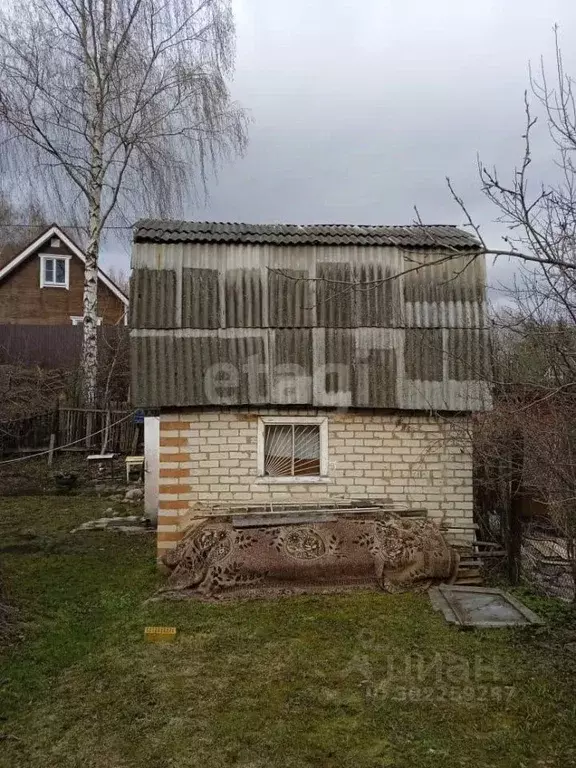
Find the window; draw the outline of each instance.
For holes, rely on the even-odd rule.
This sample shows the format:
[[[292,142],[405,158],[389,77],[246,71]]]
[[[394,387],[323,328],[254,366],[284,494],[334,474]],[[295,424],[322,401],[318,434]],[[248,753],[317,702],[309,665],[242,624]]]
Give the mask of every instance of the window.
[[[45,259],[44,264],[44,280],[45,284],[65,285],[66,281],[66,262],[61,259]]]
[[[304,417],[295,418],[267,417],[260,420],[259,449],[259,474],[263,482],[318,482],[326,479],[327,471],[327,422],[326,418]]]
[[[46,287],[58,287],[69,288],[69,257],[53,257],[42,255],[40,257],[40,284],[41,288]]]

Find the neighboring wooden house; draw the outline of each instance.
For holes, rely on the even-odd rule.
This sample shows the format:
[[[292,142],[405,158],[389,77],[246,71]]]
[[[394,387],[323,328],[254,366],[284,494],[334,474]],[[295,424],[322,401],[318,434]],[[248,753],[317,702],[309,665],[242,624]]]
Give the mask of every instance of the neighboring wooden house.
[[[12,258],[0,270],[0,325],[31,325],[68,326],[81,324],[83,311],[83,291],[85,255],[69,236],[56,225],[52,225],[32,242]],[[103,270],[98,269],[98,311],[99,325],[119,325],[124,323],[127,315],[128,298]]]
[[[230,505],[243,505],[249,513],[276,503],[303,503],[377,498],[394,509],[418,508],[442,523],[455,540],[470,542],[472,535],[472,456],[469,426],[472,412],[490,407],[489,389],[483,379],[488,347],[485,326],[485,268],[476,239],[449,225],[424,227],[252,225],[159,221],[142,221],[135,227],[131,307],[132,393],[134,405],[160,413],[148,418],[148,511],[158,510],[158,553],[176,545],[189,523]]]

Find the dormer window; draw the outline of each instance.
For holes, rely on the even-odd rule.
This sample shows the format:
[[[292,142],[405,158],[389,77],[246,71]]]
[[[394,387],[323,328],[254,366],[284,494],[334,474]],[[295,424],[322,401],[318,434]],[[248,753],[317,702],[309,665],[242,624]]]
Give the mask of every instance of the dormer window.
[[[57,287],[69,289],[69,257],[56,257],[40,254],[40,287]]]

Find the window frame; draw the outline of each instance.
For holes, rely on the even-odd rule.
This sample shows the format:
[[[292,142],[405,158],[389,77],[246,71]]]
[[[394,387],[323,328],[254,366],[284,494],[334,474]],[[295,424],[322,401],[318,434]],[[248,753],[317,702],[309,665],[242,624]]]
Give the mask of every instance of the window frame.
[[[67,255],[53,254],[39,254],[40,262],[40,288],[57,288],[69,290],[69,267],[71,256]],[[59,260],[64,262],[65,272],[65,278],[63,283],[51,282],[47,282],[45,278],[46,263],[49,259],[54,262],[54,277],[56,273],[55,261]]]
[[[328,449],[328,417],[269,416],[271,417],[260,417],[258,423],[257,466],[258,476],[256,482],[266,484],[295,484],[322,483],[333,482],[329,476]],[[320,458],[320,475],[302,475],[265,475],[265,426],[276,426],[283,425],[295,426],[302,425],[319,427]]]

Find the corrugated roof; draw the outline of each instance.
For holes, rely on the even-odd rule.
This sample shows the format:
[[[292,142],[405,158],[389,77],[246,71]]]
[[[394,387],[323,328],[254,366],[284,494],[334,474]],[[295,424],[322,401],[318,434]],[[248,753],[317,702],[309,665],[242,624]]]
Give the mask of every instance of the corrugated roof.
[[[204,222],[160,220],[144,220],[135,223],[134,240],[138,242],[183,243],[234,243],[288,245],[319,245],[340,246],[345,245],[386,246],[412,248],[452,248],[466,250],[479,248],[479,242],[470,234],[451,225],[425,225],[389,226],[334,224],[326,225],[260,224]]]

